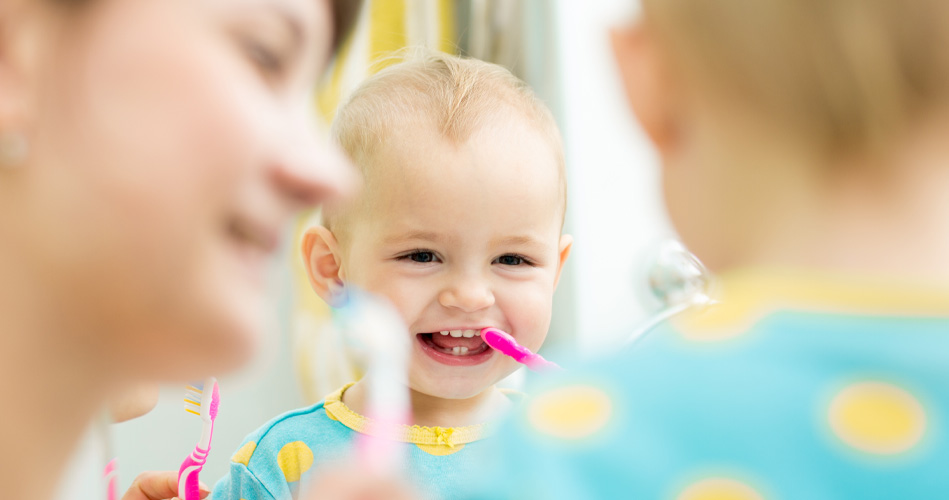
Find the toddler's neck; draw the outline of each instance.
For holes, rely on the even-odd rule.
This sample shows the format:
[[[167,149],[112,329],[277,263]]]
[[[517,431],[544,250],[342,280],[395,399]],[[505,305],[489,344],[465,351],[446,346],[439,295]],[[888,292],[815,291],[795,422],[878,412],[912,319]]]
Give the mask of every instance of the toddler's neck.
[[[459,427],[480,424],[495,420],[501,416],[512,404],[511,400],[493,385],[473,397],[462,399],[451,399],[438,397],[410,390],[412,417],[410,424],[431,427]],[[361,380],[348,389],[343,395],[343,402],[356,413],[365,415],[366,387],[365,380]]]

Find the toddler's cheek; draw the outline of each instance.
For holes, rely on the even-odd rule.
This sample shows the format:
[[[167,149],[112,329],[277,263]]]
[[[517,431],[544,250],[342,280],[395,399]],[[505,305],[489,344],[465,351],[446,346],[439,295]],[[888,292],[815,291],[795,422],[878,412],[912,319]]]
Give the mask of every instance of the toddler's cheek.
[[[525,308],[522,312],[524,316],[522,320],[519,324],[515,324],[517,331],[521,332],[519,336],[519,343],[535,352],[543,343],[546,338],[550,324],[550,318],[551,312],[549,308],[540,307],[532,309]]]

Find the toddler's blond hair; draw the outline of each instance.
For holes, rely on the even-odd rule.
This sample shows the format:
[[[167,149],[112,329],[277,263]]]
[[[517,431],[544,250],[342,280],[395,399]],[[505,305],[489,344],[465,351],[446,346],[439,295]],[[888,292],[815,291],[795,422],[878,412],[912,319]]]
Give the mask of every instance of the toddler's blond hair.
[[[410,49],[397,55],[404,60],[382,70],[363,83],[339,109],[332,127],[332,135],[358,166],[367,180],[366,189],[359,197],[371,197],[372,170],[380,167],[373,164],[373,155],[386,140],[410,127],[426,126],[453,143],[462,143],[482,127],[494,120],[522,119],[534,126],[547,140],[556,157],[561,189],[562,210],[566,203],[565,169],[561,138],[554,117],[547,107],[534,93],[529,86],[503,67],[475,59],[465,58],[423,49]],[[323,223],[337,234],[351,210],[330,210],[324,212]]]

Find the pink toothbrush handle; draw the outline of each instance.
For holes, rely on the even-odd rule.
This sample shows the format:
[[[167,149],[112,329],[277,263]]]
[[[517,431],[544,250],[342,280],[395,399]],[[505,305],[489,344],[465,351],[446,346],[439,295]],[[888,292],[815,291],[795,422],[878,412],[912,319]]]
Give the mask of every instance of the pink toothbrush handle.
[[[534,371],[555,370],[563,369],[560,366],[553,362],[547,360],[538,354],[533,354],[520,361],[522,363],[530,369]]]
[[[103,476],[106,484],[106,492],[107,500],[118,500],[117,491],[117,459],[114,458],[109,461],[105,468]]]
[[[495,328],[486,328],[481,331],[482,340],[492,348],[512,358],[516,361],[523,364],[532,370],[537,371],[556,369],[561,369],[560,366],[543,358],[541,355],[533,353],[528,349],[518,344],[511,335]]]
[[[207,425],[206,429],[207,435],[202,437],[202,442],[208,442],[207,448],[202,448],[200,443],[196,446],[193,452],[182,463],[179,469],[178,482],[178,496],[180,500],[200,500],[199,475],[207,459],[210,447],[210,438],[213,431],[213,422]]]
[[[202,469],[207,457],[207,450],[202,451],[201,449],[196,447],[193,453],[184,460],[179,470],[178,487],[178,495],[181,500],[200,500],[199,481],[199,474]]]

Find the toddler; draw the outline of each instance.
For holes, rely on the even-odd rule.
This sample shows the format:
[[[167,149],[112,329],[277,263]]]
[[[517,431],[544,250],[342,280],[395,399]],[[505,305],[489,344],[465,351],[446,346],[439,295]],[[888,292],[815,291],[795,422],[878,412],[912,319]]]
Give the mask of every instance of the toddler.
[[[402,430],[400,440],[405,442],[406,479],[441,498],[453,498],[462,483],[479,480],[469,474],[476,452],[491,429],[489,423],[512,405],[514,396],[497,389],[495,384],[518,368],[515,362],[489,348],[480,338],[480,329],[491,326],[511,333],[524,347],[537,351],[549,328],[553,294],[571,247],[571,236],[562,235],[566,189],[561,141],[552,115],[524,84],[498,65],[441,54],[429,54],[386,68],[363,84],[340,110],[332,128],[336,138],[363,172],[364,188],[355,200],[325,210],[324,225],[312,228],[304,236],[303,255],[313,289],[331,305],[351,285],[385,297],[395,305],[407,325],[412,346],[408,377],[413,423]],[[279,416],[249,436],[233,458],[230,475],[216,485],[214,497],[253,500],[292,497],[305,472],[349,458],[354,437],[367,429],[365,381],[344,386],[314,406]]]

